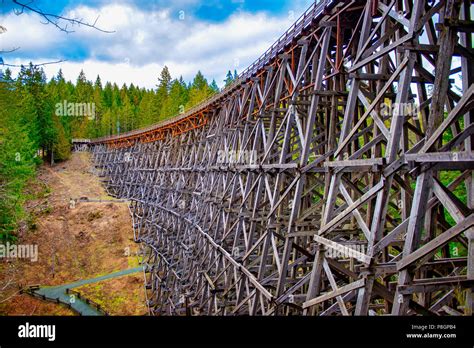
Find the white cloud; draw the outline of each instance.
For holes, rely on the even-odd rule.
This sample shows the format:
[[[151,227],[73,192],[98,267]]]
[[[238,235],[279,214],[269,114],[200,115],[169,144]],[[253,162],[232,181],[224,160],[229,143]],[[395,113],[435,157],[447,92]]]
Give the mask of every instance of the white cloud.
[[[40,50],[44,50],[55,45],[58,45],[66,39],[59,30],[58,30],[51,25],[45,25],[41,23],[41,19],[36,15],[30,14],[24,14],[19,16],[12,14],[5,16],[0,16],[0,23],[8,30],[0,36],[0,50],[5,49],[9,49],[15,47],[20,47],[22,51],[32,52]]]
[[[131,4],[121,4],[105,5],[97,9],[85,6],[76,7],[65,15],[82,19],[93,23],[99,14],[98,26],[107,30],[115,30],[115,34],[105,34],[89,28],[75,26],[73,34],[66,34],[49,25],[42,25],[38,16],[30,14],[0,16],[0,22],[4,23],[9,31],[1,36],[0,49],[21,45],[21,55],[27,58],[12,59],[12,55],[3,58],[9,64],[27,63],[30,59],[37,63],[44,61],[55,61],[61,53],[68,58],[68,50],[79,53],[79,59],[44,67],[48,77],[52,77],[61,68],[68,79],[75,80],[82,68],[89,79],[94,80],[99,73],[103,81],[111,81],[119,84],[132,82],[137,85],[150,88],[156,84],[158,75],[164,65],[168,65],[173,77],[183,76],[185,80],[191,80],[199,69],[209,79],[215,79],[220,86],[228,69],[242,71],[256,59],[285,31],[292,21],[288,16],[272,17],[265,13],[254,13],[236,12],[224,21],[217,23],[208,23],[186,15],[184,20],[180,20],[179,13],[165,8],[156,8],[152,11],[148,12]],[[87,57],[80,57],[80,52],[86,52]]]

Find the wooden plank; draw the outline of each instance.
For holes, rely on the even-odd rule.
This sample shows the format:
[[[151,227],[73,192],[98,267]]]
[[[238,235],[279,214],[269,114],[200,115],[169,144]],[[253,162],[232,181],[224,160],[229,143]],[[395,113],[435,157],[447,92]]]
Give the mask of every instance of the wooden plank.
[[[426,255],[435,251],[440,247],[473,226],[474,224],[474,214],[471,215],[451,228],[435,238],[415,251],[406,256],[400,261],[397,264],[397,270],[401,270],[404,269]]]
[[[356,259],[366,264],[370,264],[371,259],[370,256],[364,254],[356,250],[346,246],[317,235],[315,235],[314,238],[315,241],[322,244],[331,249],[335,251],[343,253],[347,257]]]
[[[474,85],[471,85],[468,90],[464,93],[459,101],[454,108],[450,111],[448,115],[441,124],[428,139],[423,147],[420,151],[420,153],[426,153],[434,144],[439,138],[443,134],[456,118],[460,116],[460,113],[466,103],[472,99],[474,92]]]
[[[303,303],[303,308],[307,308],[315,305],[333,298],[337,296],[340,296],[350,291],[363,287],[365,284],[365,279],[361,279],[354,282],[339,288],[337,290],[326,293],[316,298],[310,300]]]

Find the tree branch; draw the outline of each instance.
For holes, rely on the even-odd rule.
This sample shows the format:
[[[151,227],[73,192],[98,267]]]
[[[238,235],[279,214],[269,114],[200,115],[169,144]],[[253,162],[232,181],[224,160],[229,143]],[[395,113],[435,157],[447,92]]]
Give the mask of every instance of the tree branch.
[[[19,47],[15,47],[15,48],[10,49],[12,50],[0,50],[0,54],[11,53],[16,51],[21,48]]]
[[[68,60],[57,60],[59,61],[47,62],[38,64],[34,64],[32,65],[36,67],[41,66],[53,64],[56,64],[61,63],[66,61]],[[21,67],[25,65],[21,65],[9,64],[4,63],[0,65],[2,65],[10,67]]]
[[[51,24],[56,27],[60,30],[68,33],[75,32],[72,30],[68,30],[68,25],[71,24],[72,26],[76,25],[80,25],[95,29],[101,32],[108,33],[113,33],[116,31],[110,31],[102,29],[96,26],[99,16],[95,20],[92,24],[84,21],[83,19],[77,19],[64,17],[60,15],[53,14],[44,12],[44,11],[36,7],[31,6],[32,2],[27,3],[17,0],[13,0],[13,3],[17,4],[21,8],[18,10],[14,10],[16,15],[20,15],[24,13],[24,10],[28,10],[37,14],[41,16],[45,21],[43,24]],[[68,24],[61,25],[60,21],[66,22]]]

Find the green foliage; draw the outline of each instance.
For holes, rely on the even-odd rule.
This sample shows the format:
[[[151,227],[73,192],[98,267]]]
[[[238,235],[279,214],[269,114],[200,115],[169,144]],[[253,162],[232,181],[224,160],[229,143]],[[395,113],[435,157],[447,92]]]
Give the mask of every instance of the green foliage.
[[[198,71],[190,87],[189,93],[189,97],[187,105],[188,108],[192,107],[198,104],[202,101],[207,99],[215,93],[210,87],[207,81],[200,71]]]
[[[62,120],[65,133],[70,138],[92,138],[117,134],[127,132],[134,129],[145,127],[183,113],[190,108],[219,92],[218,84],[213,80],[210,85],[201,72],[197,73],[192,83],[187,85],[183,78],[173,79],[169,70],[165,65],[159,75],[155,91],[137,87],[132,84],[124,85],[120,88],[115,84],[108,82],[103,85],[99,75],[94,82],[88,81],[84,73],[80,73],[75,86],[71,84],[71,94],[64,93],[66,83],[61,73],[47,85],[51,86],[51,91],[58,89],[56,93],[60,98],[56,98],[59,102],[66,100],[81,103],[93,102],[95,106],[95,116],[93,120],[85,118],[74,118],[70,120]]]
[[[36,115],[28,115],[27,112],[32,111],[31,106],[31,100],[27,98],[25,106],[18,102],[16,98],[16,91],[10,81],[0,82],[0,242],[15,239],[14,233],[18,227],[18,222],[24,215],[22,207],[25,199],[22,193],[27,181],[34,175],[35,167],[38,161],[35,157],[38,142],[34,141],[31,136],[38,136],[37,130],[30,127],[23,122],[30,118],[36,121]]]
[[[226,87],[230,85],[234,81],[234,77],[231,71],[230,70],[227,72],[226,79],[224,81]]]
[[[36,167],[43,159],[47,162],[67,160],[71,153],[71,138],[93,138],[126,132],[140,127],[144,127],[182,113],[220,91],[215,81],[209,84],[201,72],[197,73],[192,83],[187,85],[182,77],[173,79],[168,68],[164,67],[159,76],[156,90],[149,90],[125,84],[120,88],[114,83],[106,82],[104,86],[99,75],[94,82],[88,80],[83,70],[74,83],[66,81],[61,70],[48,83],[43,69],[31,64],[22,66],[17,78],[13,78],[10,69],[6,70],[0,82],[0,240],[14,239],[20,220],[29,220],[22,208],[26,196],[24,189],[28,181],[34,176]],[[85,105],[93,108],[92,114],[75,111],[73,115],[66,111],[70,106]],[[229,72],[232,79],[236,78]]]
[[[58,117],[55,114],[53,117],[53,123],[56,130],[57,135],[55,140],[53,144],[53,155],[55,161],[61,161],[66,160],[70,157],[71,151],[71,146],[69,141],[66,136],[64,128]]]

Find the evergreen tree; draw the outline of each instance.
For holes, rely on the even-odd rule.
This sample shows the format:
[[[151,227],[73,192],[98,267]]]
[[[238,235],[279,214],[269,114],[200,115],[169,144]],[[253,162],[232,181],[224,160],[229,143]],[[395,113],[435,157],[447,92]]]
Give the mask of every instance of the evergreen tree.
[[[62,69],[48,83],[43,70],[31,64],[22,67],[17,79],[12,78],[11,69],[6,69],[0,80],[0,239],[12,239],[18,222],[22,217],[23,189],[29,179],[34,175],[35,169],[42,159],[60,161],[67,159],[70,155],[71,145],[71,138],[92,138],[120,133],[146,126],[177,115],[220,91],[214,79],[210,85],[201,72],[198,72],[191,83],[186,83],[182,77],[173,80],[166,65],[161,71],[156,89],[141,89],[133,84],[124,85],[120,88],[114,83],[106,82],[104,86],[99,75],[94,82],[89,81],[82,70],[74,83],[65,79]],[[94,106],[94,118],[84,114],[76,114],[77,109],[72,116],[57,111],[70,103],[77,103]],[[233,80],[236,75],[228,71],[228,79]]]
[[[139,117],[138,122],[138,127],[144,127],[149,125],[153,123],[153,118],[154,102],[155,96],[152,90],[143,96],[138,107],[138,113]]]
[[[94,138],[102,136],[104,134],[101,132],[102,128],[102,119],[105,107],[104,104],[103,96],[102,83],[99,75],[98,75],[94,84],[93,96],[94,114],[93,120],[89,123],[91,128],[88,133]]]
[[[102,89],[102,83],[99,75],[97,75],[96,80],[94,84],[94,89],[97,90],[97,89],[101,91]]]
[[[184,112],[184,108],[187,102],[187,97],[186,88],[180,80],[174,80],[171,85],[169,95],[163,106],[163,114],[166,118],[174,116]]]
[[[34,137],[33,141],[35,141],[39,148],[41,148],[44,154],[50,155],[55,138],[55,131],[52,120],[53,106],[49,103],[45,89],[46,81],[46,77],[42,68],[40,69],[31,63],[27,69],[22,65],[17,81],[17,85],[21,90],[20,94],[23,94],[23,98],[30,98],[30,100],[33,104],[35,111],[30,120],[30,126],[35,128],[32,133]]]
[[[62,124],[57,115],[53,115],[53,122],[54,126],[57,131],[57,136],[53,145],[53,149],[54,161],[62,161],[67,159],[70,157],[71,149],[71,143],[67,137]]]
[[[213,79],[210,85],[211,86],[209,86],[213,93],[218,93],[220,91],[218,86],[215,80]]]
[[[195,106],[209,97],[214,93],[209,86],[207,81],[199,70],[194,79],[189,92],[189,99],[187,105],[189,107]]]
[[[226,87],[230,85],[233,81],[234,79],[232,74],[230,70],[229,70],[226,76],[226,79],[224,80],[225,86]]]
[[[11,70],[8,68],[7,68],[4,73],[3,76],[3,82],[7,83],[11,83],[15,81],[13,80]]]
[[[37,161],[35,157],[37,149],[37,142],[32,140],[30,135],[31,127],[24,123],[30,116],[25,115],[25,112],[29,112],[36,111],[32,108],[33,102],[29,93],[26,102],[26,107],[18,97],[18,90],[11,81],[0,81],[0,242],[16,239],[15,232],[18,226],[18,221],[24,216],[23,205],[25,198],[22,192],[27,182],[34,174]],[[32,134],[36,137],[36,132]]]
[[[153,121],[157,122],[163,119],[167,116],[166,113],[167,110],[164,107],[167,102],[171,85],[171,79],[172,81],[171,75],[167,66],[164,66],[160,74],[159,81],[157,88],[154,102],[154,106],[156,114],[153,117]]]

